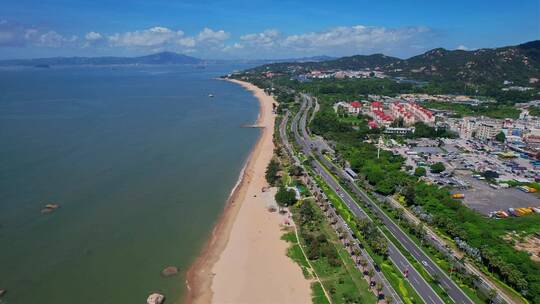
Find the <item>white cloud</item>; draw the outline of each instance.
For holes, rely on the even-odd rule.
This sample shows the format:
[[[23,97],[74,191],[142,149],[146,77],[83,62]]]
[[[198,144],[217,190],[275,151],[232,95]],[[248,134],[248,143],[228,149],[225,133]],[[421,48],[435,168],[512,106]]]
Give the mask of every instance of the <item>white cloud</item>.
[[[157,26],[148,29],[130,32],[116,33],[107,37],[108,46],[112,47],[138,50],[141,52],[151,52],[157,50],[170,50],[184,53],[203,54],[209,54],[225,47],[225,42],[230,38],[230,34],[222,30],[214,30],[210,28],[205,28],[197,34],[193,36],[189,36],[180,30],[175,30],[165,27]]]
[[[32,27],[0,20],[0,47],[41,47],[54,48],[65,47],[86,49],[95,48],[103,52],[113,54],[120,51],[125,54],[142,54],[160,50],[166,50],[187,53],[209,58],[231,57],[252,58],[271,58],[300,57],[325,54],[335,56],[341,56],[357,54],[368,54],[380,52],[391,55],[400,54],[416,54],[434,45],[434,34],[430,29],[423,27],[389,28],[360,25],[335,27],[320,31],[300,33],[287,35],[275,29],[269,29],[261,32],[249,33],[231,39],[231,34],[222,29],[203,28],[200,32],[188,35],[181,30],[160,26],[131,31],[112,33],[104,33],[89,31],[82,35],[80,40],[77,36],[66,36],[54,30]],[[457,49],[466,49],[464,45]]]
[[[459,50],[469,50],[469,48],[464,45],[460,45],[456,48]]]
[[[48,48],[57,48],[67,46],[74,46],[78,40],[77,35],[65,36],[53,30],[47,30],[42,28],[38,28],[18,23],[9,22],[3,19],[0,23],[0,47],[24,47],[28,46]]]
[[[76,36],[65,37],[55,31],[49,31],[47,32],[39,35],[39,36],[35,42],[38,46],[58,48],[59,47],[65,46],[66,44],[70,44],[76,42],[79,38]]]
[[[108,36],[109,41],[112,46],[123,47],[155,47],[167,45],[183,38],[184,34],[182,31],[174,31],[165,27],[153,27],[146,30],[118,33]]]
[[[418,53],[417,46],[430,41],[425,39],[433,34],[429,29],[424,27],[390,28],[358,25],[336,27],[321,31],[289,35],[285,35],[275,30],[268,30],[258,33],[252,33],[241,36],[240,41],[242,48],[241,53],[246,56],[254,55],[271,58],[297,56],[306,56],[326,54],[336,56],[342,56],[358,54],[384,53],[388,54],[403,53],[404,50],[414,54]],[[223,50],[232,51],[233,47],[228,47]]]
[[[85,39],[89,41],[95,41],[103,39],[103,36],[99,33],[95,32],[91,31],[93,32],[89,32],[85,35]]]
[[[282,39],[281,35],[278,30],[270,29],[263,32],[244,35],[240,37],[240,40],[244,42],[242,44],[254,47],[262,47],[269,48],[274,46]]]
[[[324,31],[303,33],[285,36],[275,30],[269,30],[259,33],[255,33],[244,35],[240,37],[241,42],[245,49],[252,49],[264,51],[268,51],[268,55],[275,54],[316,55],[320,54],[347,55],[362,53],[393,51],[407,43],[411,44],[415,39],[430,32],[429,29],[422,27],[393,29],[389,29],[382,27],[372,27],[360,25],[348,27],[336,27]]]
[[[37,36],[39,33],[40,32],[36,29],[29,28],[31,29],[26,29],[25,32],[24,37],[26,40],[30,40]]]
[[[187,52],[187,51],[194,52],[193,48],[201,47],[222,46],[225,41],[230,37],[230,34],[222,30],[213,30],[209,28],[205,28],[199,33],[193,37],[185,35],[183,31],[179,30],[176,31],[165,27],[158,26],[147,29],[138,31],[119,33],[114,34],[107,37],[110,45],[115,47],[155,49],[168,47],[172,49]]]
[[[196,44],[196,42],[194,38],[190,37],[184,37],[186,38],[182,38],[177,41],[178,44],[183,47],[187,47],[191,48],[195,46]]]
[[[197,39],[197,41],[201,42],[214,43],[221,43],[226,40],[230,37],[230,34],[226,32],[223,30],[219,30],[215,31],[209,28],[205,28],[198,34]]]
[[[6,20],[0,20],[0,47],[20,47],[25,46],[30,39],[35,37],[30,37],[33,32],[37,30],[29,28],[22,24],[10,22]]]

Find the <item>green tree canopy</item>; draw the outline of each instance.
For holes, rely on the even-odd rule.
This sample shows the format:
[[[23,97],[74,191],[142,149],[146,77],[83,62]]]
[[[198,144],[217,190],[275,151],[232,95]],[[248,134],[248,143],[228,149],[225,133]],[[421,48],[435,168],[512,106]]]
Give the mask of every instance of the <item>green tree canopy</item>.
[[[440,173],[444,171],[446,169],[443,163],[439,162],[436,163],[430,166],[430,169],[432,173]]]
[[[495,140],[499,142],[504,143],[506,139],[506,136],[505,135],[502,131],[500,132],[495,136]]]
[[[270,185],[275,185],[275,184],[279,178],[277,174],[279,173],[280,167],[278,162],[272,159],[268,165],[265,173],[265,177],[267,181]]]
[[[414,175],[418,177],[425,176],[426,174],[426,169],[423,167],[417,167],[415,170]]]
[[[275,196],[276,201],[277,203],[280,207],[284,207],[292,205],[297,202],[296,198],[296,194],[294,190],[285,188],[286,187],[280,187],[278,191]]]
[[[302,167],[294,165],[290,168],[289,172],[291,175],[296,176],[301,176],[303,175],[303,171]]]

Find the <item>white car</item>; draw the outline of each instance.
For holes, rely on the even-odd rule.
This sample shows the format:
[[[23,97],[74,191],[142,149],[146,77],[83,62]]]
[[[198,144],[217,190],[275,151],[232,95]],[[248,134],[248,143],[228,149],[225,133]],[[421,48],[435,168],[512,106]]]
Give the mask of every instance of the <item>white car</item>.
[[[428,266],[428,263],[427,262],[423,260],[421,263],[426,267]]]

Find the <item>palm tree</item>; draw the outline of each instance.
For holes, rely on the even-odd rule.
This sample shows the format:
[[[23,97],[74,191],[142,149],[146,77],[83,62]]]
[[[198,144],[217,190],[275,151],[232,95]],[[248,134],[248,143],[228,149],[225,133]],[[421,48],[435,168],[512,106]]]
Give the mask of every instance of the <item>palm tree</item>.
[[[357,265],[358,263],[358,262],[361,256],[361,253],[359,249],[358,248],[354,248],[353,253],[354,251],[355,261]]]
[[[374,271],[371,267],[368,271],[368,272],[369,281],[371,282],[374,275]]]
[[[404,217],[404,210],[401,208],[395,209],[396,211],[396,212],[399,224],[401,221]]]
[[[381,293],[383,286],[381,282],[377,281],[376,284],[376,289],[379,295]]]
[[[340,227],[339,226],[336,230],[337,233],[340,240],[343,239],[343,229]]]
[[[417,233],[418,237],[420,240],[422,246],[424,245],[424,241],[426,236],[426,232],[423,223],[422,223],[418,225],[418,229]]]
[[[361,258],[359,261],[359,263],[362,267],[362,270],[364,273],[365,269],[366,265],[367,267],[367,261],[365,259]]]
[[[497,291],[494,289],[490,289],[488,292],[488,298],[490,301],[490,303],[495,303],[495,299],[497,298]]]

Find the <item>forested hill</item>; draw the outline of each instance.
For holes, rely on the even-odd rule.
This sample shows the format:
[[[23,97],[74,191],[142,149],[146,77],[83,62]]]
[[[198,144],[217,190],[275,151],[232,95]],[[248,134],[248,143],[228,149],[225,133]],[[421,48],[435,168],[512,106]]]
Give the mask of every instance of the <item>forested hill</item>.
[[[252,69],[256,71],[270,71],[283,73],[293,71],[296,73],[301,73],[316,70],[342,70],[347,69],[354,70],[370,68],[371,69],[375,69],[399,62],[399,58],[387,56],[382,54],[375,54],[371,55],[358,55],[330,60],[305,62],[283,62],[263,65]]]
[[[406,59],[401,59],[380,54],[351,56],[322,62],[290,63],[284,63],[265,65],[255,69],[260,71],[264,70],[268,71],[300,73],[313,70],[347,69],[354,70],[369,68],[381,70],[392,76],[401,76],[416,80],[462,82],[474,84],[482,84],[499,83],[505,80],[513,81],[518,84],[527,84],[530,78],[540,78],[540,39],[515,46],[511,46],[489,49],[480,49],[471,51],[457,50],[448,50],[441,48],[431,50],[423,54]]]
[[[432,50],[420,55],[396,62],[385,67],[385,71],[391,74],[424,80],[439,79],[445,81],[461,81],[469,83],[479,83],[500,82],[507,80],[524,84],[528,83],[530,78],[540,77],[540,40],[518,45],[492,49],[482,49],[471,51],[455,50],[451,51],[440,48]]]

